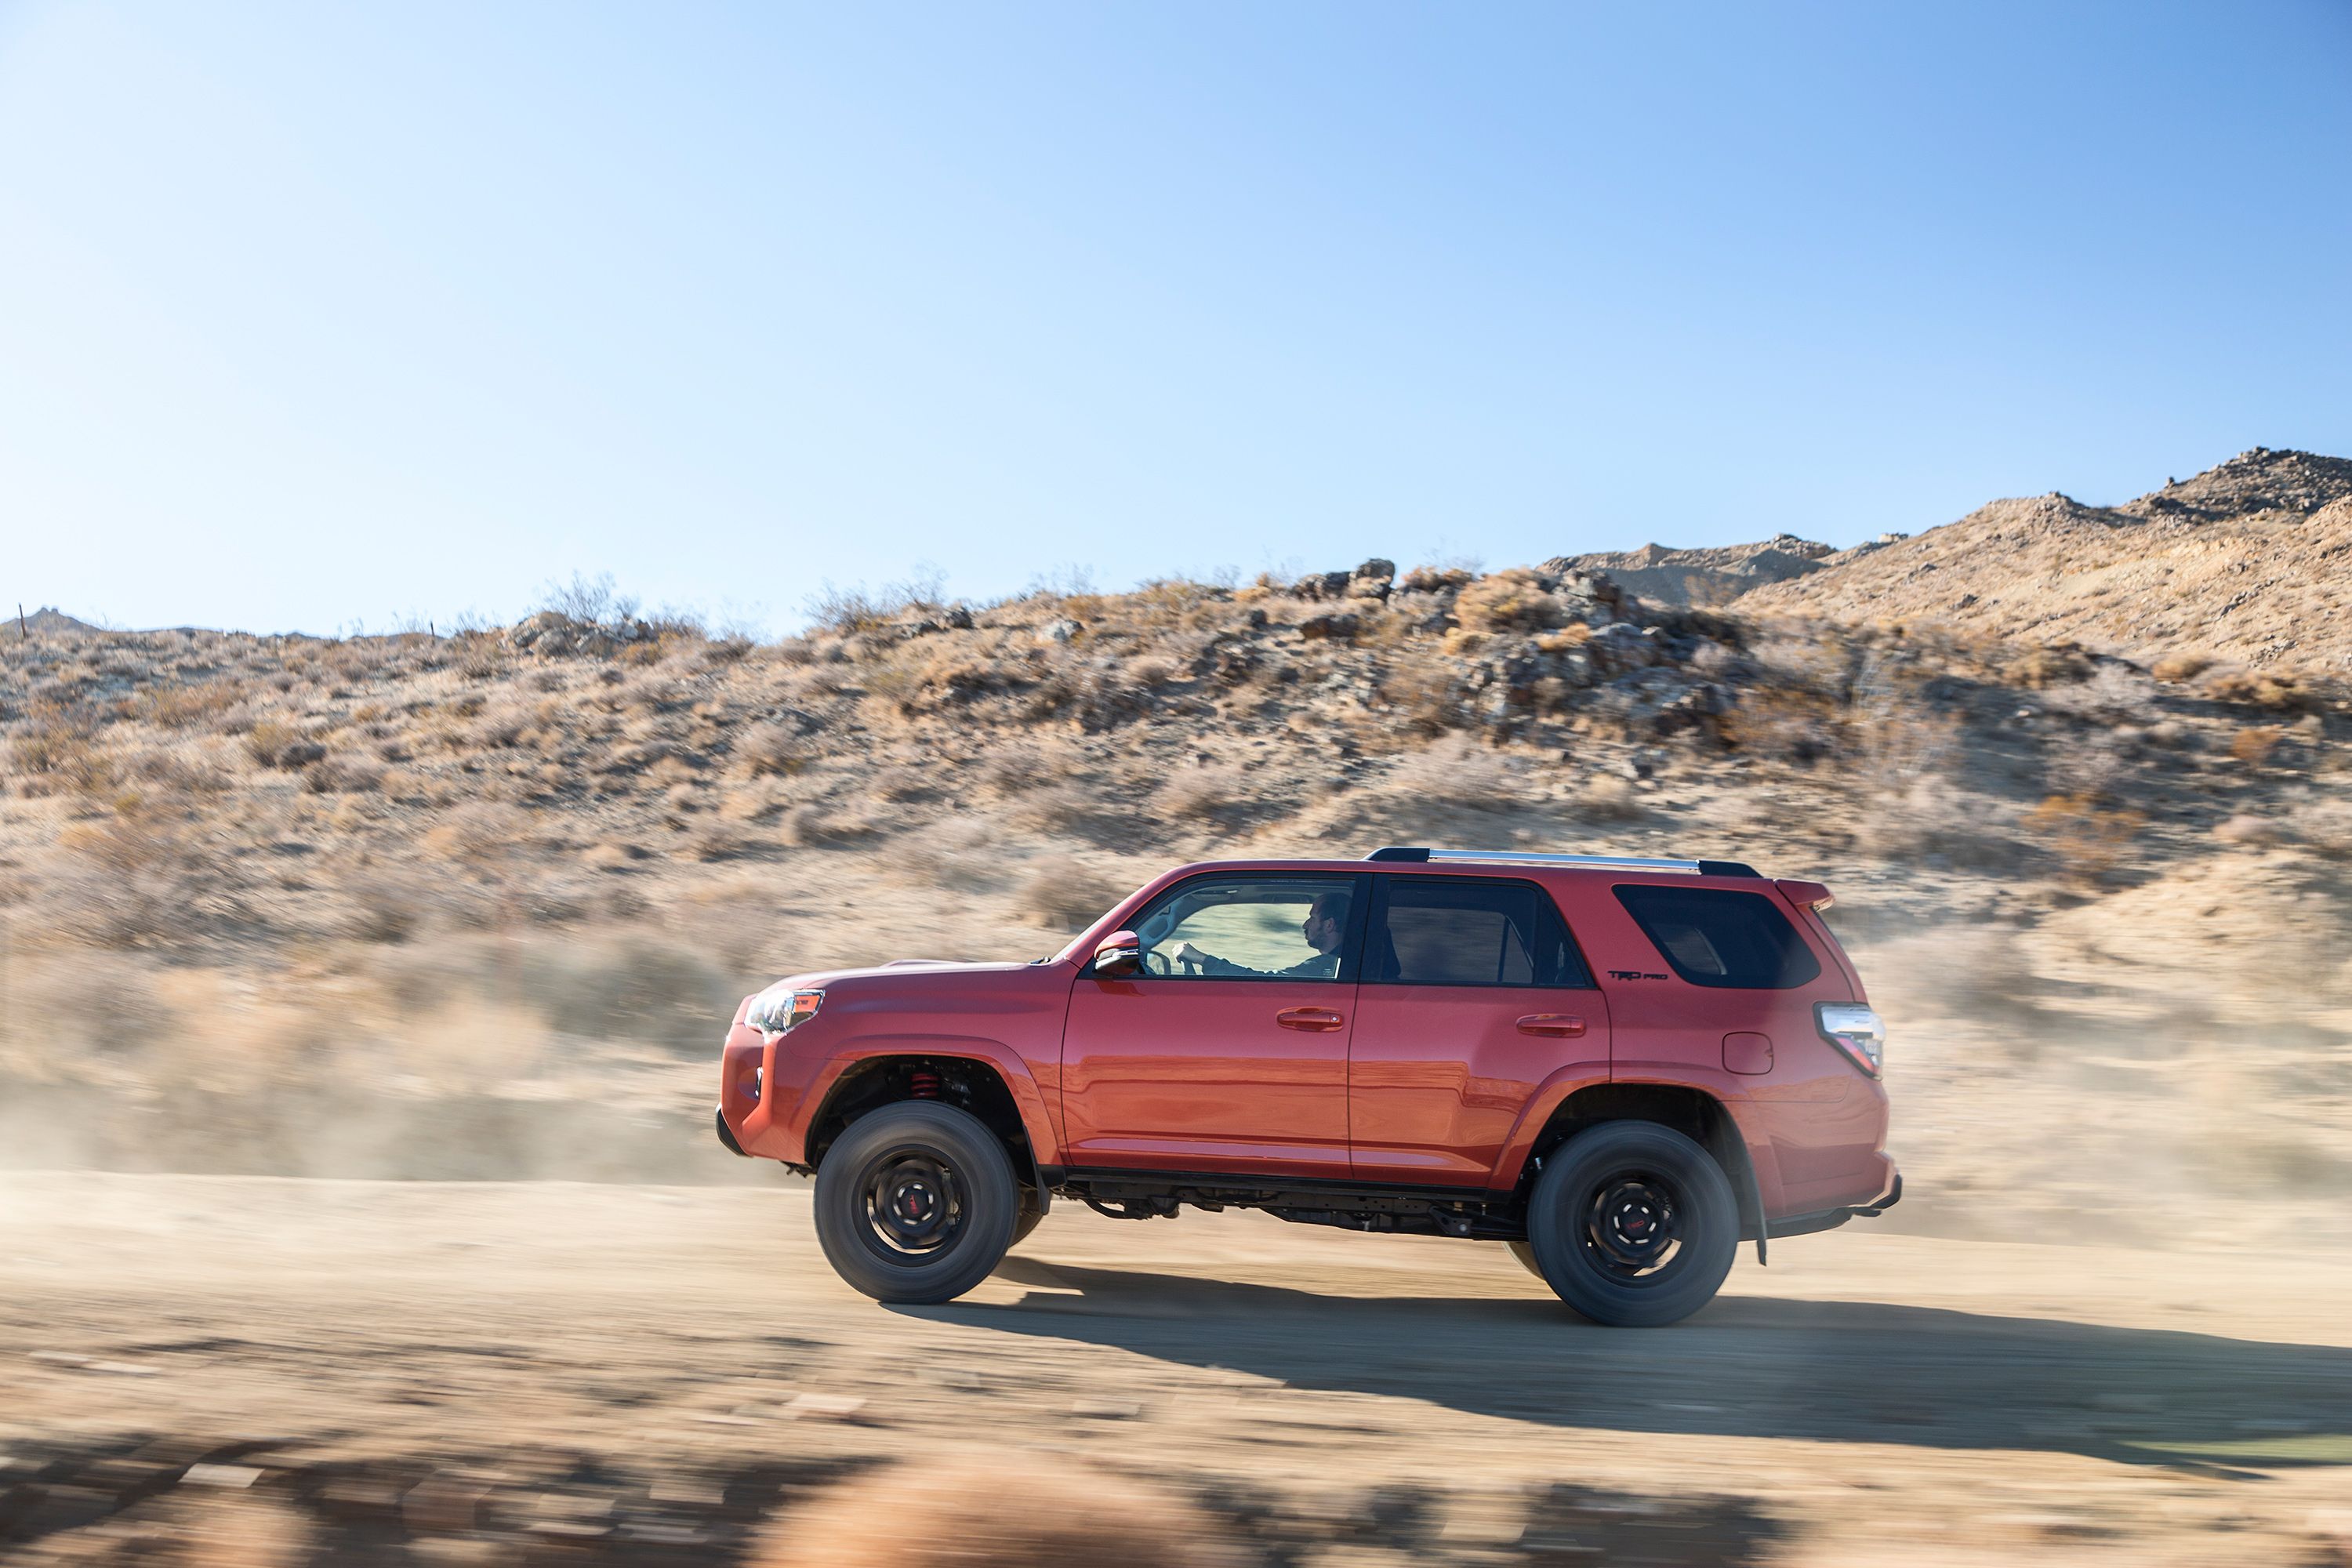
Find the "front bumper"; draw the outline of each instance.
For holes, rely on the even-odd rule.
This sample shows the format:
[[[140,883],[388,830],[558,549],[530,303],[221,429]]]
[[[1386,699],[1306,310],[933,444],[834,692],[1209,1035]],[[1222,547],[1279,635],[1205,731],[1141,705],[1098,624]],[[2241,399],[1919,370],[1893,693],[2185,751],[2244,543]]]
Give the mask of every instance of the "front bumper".
[[[729,1152],[740,1157],[750,1158],[749,1154],[740,1145],[728,1124],[723,1108],[715,1110],[714,1120],[717,1138]]]

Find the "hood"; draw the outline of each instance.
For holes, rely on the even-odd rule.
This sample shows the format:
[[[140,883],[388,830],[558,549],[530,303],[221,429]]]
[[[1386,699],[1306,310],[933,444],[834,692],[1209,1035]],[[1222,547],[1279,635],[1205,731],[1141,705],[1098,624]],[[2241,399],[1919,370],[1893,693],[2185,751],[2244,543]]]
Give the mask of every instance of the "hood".
[[[827,989],[847,983],[868,981],[904,981],[919,976],[1018,973],[1041,968],[1045,965],[1019,961],[975,962],[914,958],[891,961],[880,965],[796,973],[779,979],[757,994],[781,990]]]

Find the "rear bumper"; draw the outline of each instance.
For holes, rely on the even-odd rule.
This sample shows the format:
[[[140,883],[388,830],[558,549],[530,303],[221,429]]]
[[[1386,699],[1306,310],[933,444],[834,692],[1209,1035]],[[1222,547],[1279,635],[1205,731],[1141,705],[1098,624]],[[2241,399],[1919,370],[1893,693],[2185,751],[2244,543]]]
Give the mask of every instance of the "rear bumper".
[[[1897,1171],[1893,1173],[1886,1189],[1866,1205],[1849,1205],[1772,1219],[1769,1223],[1769,1234],[1771,1238],[1813,1234],[1840,1226],[1855,1217],[1875,1217],[1900,1202],[1904,1189],[1902,1174]]]

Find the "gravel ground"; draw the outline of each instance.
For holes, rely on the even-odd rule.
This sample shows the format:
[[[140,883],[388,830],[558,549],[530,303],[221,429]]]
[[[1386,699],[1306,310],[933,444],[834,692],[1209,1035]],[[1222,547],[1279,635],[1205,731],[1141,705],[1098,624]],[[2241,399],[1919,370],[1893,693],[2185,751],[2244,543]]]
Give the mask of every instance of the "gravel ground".
[[[1960,1241],[1848,1230],[1782,1243],[1769,1270],[1746,1255],[1717,1304],[1672,1331],[1604,1331],[1574,1319],[1496,1245],[1345,1235],[1234,1215],[1124,1225],[1061,1208],[979,1293],[943,1309],[884,1309],[842,1287],[815,1250],[804,1188],[683,1189],[541,1184],[394,1184],[26,1173],[0,1181],[0,1562],[753,1562],[780,1513],[897,1467],[992,1473],[1007,1504],[1106,1471],[1163,1491],[1232,1562],[2010,1563],[2100,1556],[2119,1563],[2334,1563],[2352,1540],[2352,1261]]]

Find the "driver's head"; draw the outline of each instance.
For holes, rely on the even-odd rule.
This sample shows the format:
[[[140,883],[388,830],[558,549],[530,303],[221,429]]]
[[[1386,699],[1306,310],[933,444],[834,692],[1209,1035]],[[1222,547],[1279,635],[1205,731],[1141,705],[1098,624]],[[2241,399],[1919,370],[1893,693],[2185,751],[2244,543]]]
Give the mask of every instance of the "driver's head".
[[[1301,926],[1305,939],[1318,952],[1328,954],[1339,950],[1344,940],[1349,903],[1349,893],[1333,889],[1318,895]]]

